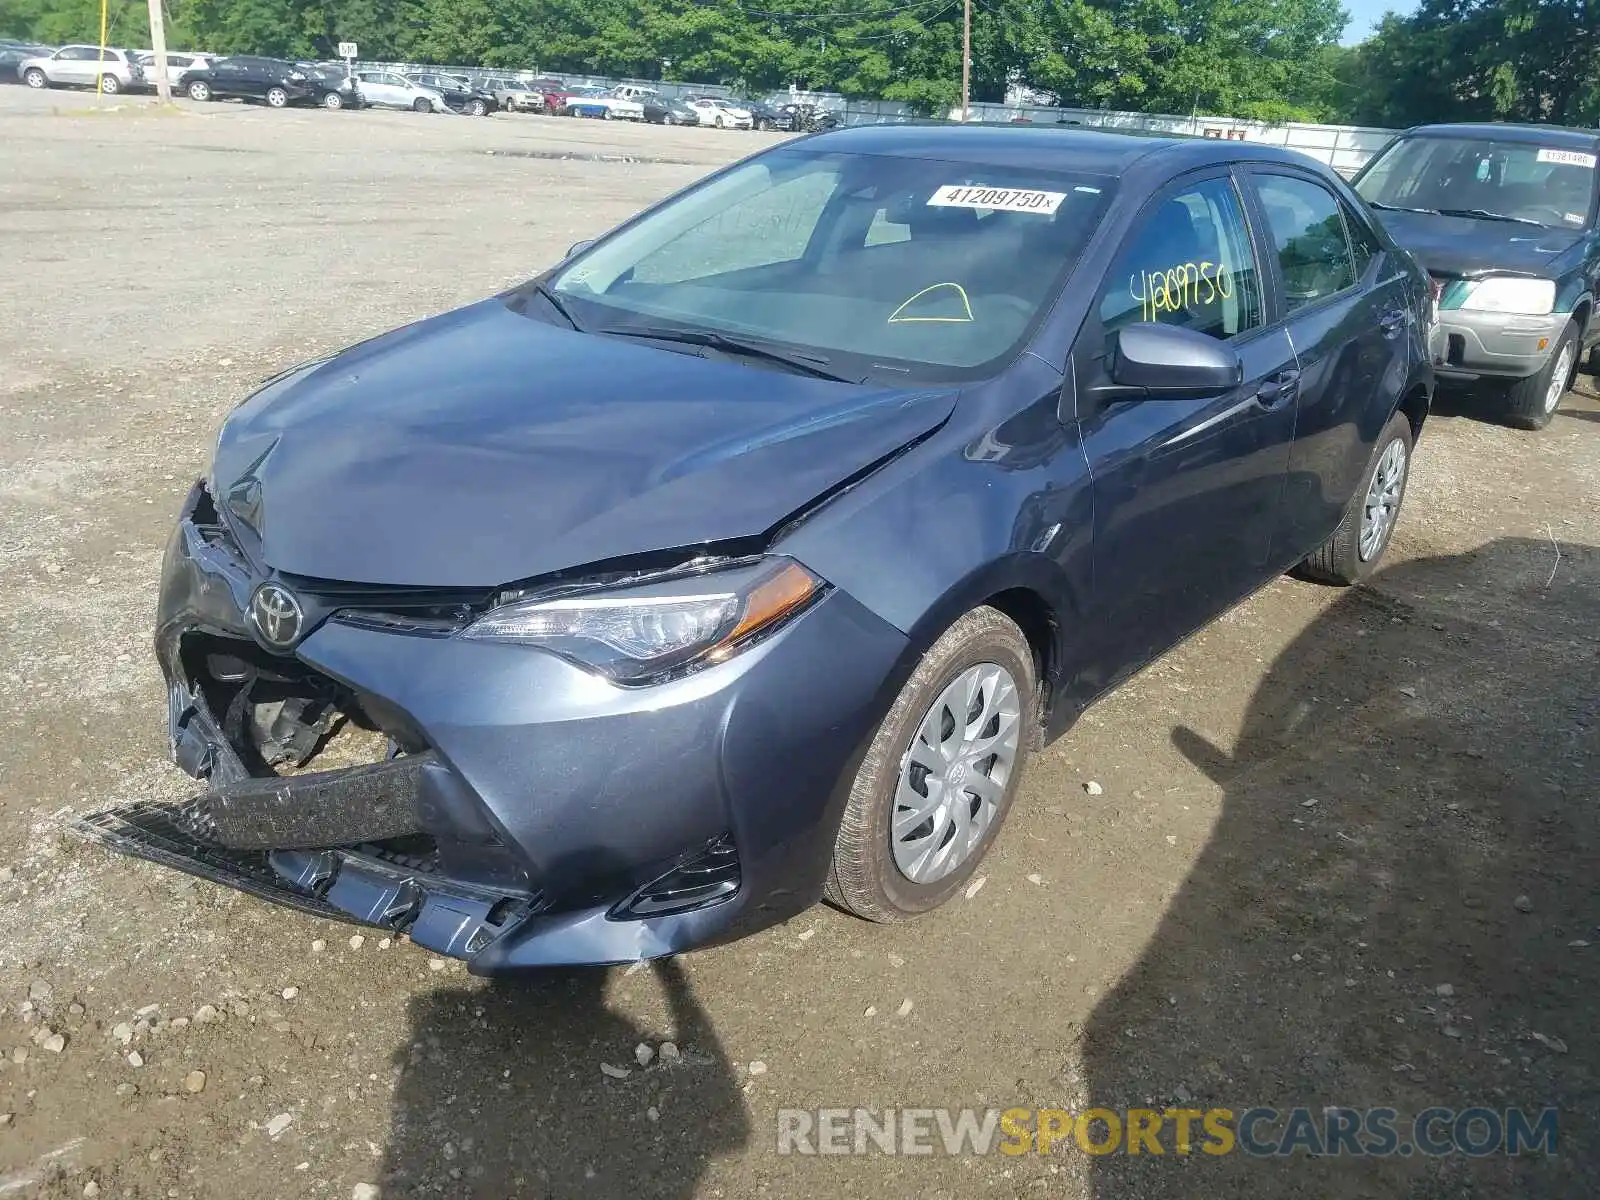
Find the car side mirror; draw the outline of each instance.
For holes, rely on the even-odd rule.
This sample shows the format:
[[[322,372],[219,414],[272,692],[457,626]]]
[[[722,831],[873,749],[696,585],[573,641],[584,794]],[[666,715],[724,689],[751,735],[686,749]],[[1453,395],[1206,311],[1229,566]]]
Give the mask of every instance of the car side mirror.
[[[565,258],[570,259],[585,251],[594,244],[594,239],[577,241],[571,245],[566,254]]]
[[[1237,353],[1225,343],[1209,335],[1178,326],[1153,323],[1135,323],[1114,333],[1109,366],[1114,393],[1131,398],[1199,398],[1218,395],[1242,384],[1244,367]]]

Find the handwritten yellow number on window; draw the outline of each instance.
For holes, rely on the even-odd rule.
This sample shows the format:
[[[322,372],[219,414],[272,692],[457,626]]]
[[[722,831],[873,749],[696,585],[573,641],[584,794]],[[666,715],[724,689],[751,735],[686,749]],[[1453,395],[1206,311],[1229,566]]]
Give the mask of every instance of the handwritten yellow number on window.
[[[1141,304],[1141,319],[1146,322],[1159,321],[1162,314],[1182,311],[1193,305],[1209,305],[1219,298],[1228,299],[1234,294],[1231,272],[1225,264],[1202,261],[1178,264],[1166,269],[1153,272],[1142,271],[1129,279],[1129,295]]]

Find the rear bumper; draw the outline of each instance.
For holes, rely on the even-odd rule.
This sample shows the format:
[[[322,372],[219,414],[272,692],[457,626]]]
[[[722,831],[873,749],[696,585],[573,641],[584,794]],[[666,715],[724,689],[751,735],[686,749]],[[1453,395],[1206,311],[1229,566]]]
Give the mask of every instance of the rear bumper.
[[[388,926],[485,974],[545,965],[631,961],[741,936],[790,917],[818,900],[848,788],[907,648],[904,636],[835,589],[756,647],[678,680],[647,688],[623,689],[541,650],[375,628],[332,610],[288,656],[272,656],[256,641],[243,613],[261,577],[237,550],[195,525],[193,494],[166,554],[156,647],[169,687],[169,726],[174,760],[213,789],[174,820],[199,848],[262,856],[288,888],[353,919]],[[239,661],[268,676],[304,680],[377,726],[404,755],[387,764],[277,777],[262,765],[238,730],[251,728],[248,707],[215,675],[237,674]],[[697,901],[695,906],[654,916],[660,889]]]
[[[1526,378],[1543,369],[1571,315],[1562,312],[1540,317],[1459,310],[1442,310],[1430,336],[1429,353],[1439,378],[1466,381],[1488,376],[1511,379]]]

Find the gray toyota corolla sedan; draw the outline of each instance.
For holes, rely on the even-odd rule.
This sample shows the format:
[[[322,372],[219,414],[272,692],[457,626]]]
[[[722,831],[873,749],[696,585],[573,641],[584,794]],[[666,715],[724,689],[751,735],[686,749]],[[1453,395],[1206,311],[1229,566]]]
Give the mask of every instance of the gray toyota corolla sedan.
[[[210,470],[185,499],[165,560],[156,631],[174,759],[207,789],[186,807],[100,813],[88,826],[111,844],[305,908],[397,930],[482,972],[645,958],[737,936],[788,918],[824,897],[875,921],[925,912],[960,890],[999,834],[1031,751],[1064,731],[1092,700],[1285,569],[1344,584],[1369,574],[1390,542],[1430,395],[1428,279],[1337,176],[1312,161],[1267,147],[1050,130],[898,127],[843,130],[797,140],[727,168],[638,216],[529,283],[274,377],[226,418]]]

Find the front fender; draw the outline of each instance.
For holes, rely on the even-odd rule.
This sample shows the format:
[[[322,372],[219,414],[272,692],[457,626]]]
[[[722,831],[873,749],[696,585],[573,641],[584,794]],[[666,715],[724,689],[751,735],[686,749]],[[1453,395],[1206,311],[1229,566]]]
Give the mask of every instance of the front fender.
[[[1019,589],[1034,594],[1049,626],[1046,650],[1051,696],[1061,695],[1061,681],[1073,678],[1079,615],[1087,609],[1092,496],[1076,426],[1055,423],[1052,401],[1049,412],[1057,443],[1048,453],[995,454],[993,433],[964,446],[950,430],[916,447],[859,486],[828,503],[778,542],[774,550],[793,556],[908,637],[900,672],[903,680],[926,650],[959,616],[1000,593]]]

